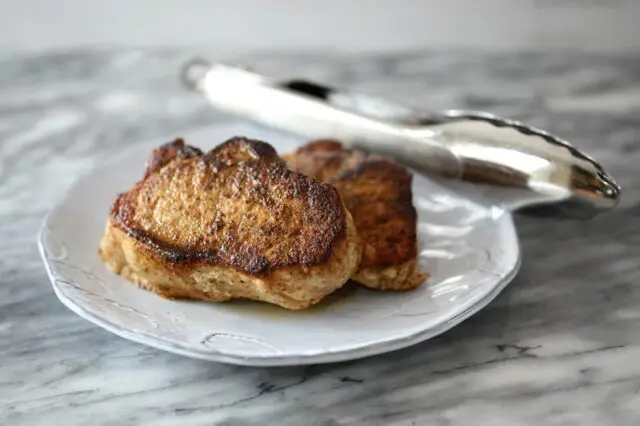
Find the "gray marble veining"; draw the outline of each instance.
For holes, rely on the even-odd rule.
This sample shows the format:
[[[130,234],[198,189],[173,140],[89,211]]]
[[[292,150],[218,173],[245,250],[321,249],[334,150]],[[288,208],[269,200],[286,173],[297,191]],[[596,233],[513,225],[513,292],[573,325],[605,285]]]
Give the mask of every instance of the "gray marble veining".
[[[275,75],[300,75],[390,97],[412,106],[434,109],[457,108],[481,109],[530,122],[567,138],[601,161],[623,187],[623,201],[616,211],[589,222],[555,222],[523,217],[517,219],[525,259],[520,274],[501,296],[480,313],[444,335],[409,349],[354,362],[306,367],[265,369],[234,367],[183,358],[125,341],[78,318],[55,299],[37,253],[35,235],[44,215],[75,179],[113,152],[146,138],[173,137],[186,130],[221,120],[199,97],[183,92],[174,78],[177,66],[193,51],[65,51],[35,56],[0,55],[0,425],[265,424],[292,425],[394,424],[401,425],[574,425],[637,425],[640,421],[640,209],[640,57],[596,56],[574,53],[485,54],[464,52],[421,52],[374,57],[319,54],[263,54],[234,59]]]

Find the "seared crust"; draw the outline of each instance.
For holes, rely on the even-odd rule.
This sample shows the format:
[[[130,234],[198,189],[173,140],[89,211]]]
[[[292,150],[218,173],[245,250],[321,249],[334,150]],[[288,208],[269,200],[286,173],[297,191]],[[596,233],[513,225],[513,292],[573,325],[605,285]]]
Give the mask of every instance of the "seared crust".
[[[158,170],[176,158],[185,158],[201,156],[204,153],[199,149],[185,144],[183,139],[179,138],[171,142],[164,144],[153,150],[149,155],[145,169],[145,177]]]
[[[330,140],[313,141],[285,158],[291,168],[305,174],[330,183],[337,187],[345,204],[352,215],[359,235],[364,245],[361,264],[353,279],[372,288],[394,290],[401,290],[413,288],[421,284],[427,276],[416,272],[417,243],[416,228],[417,215],[412,203],[411,181],[413,177],[405,169],[390,159],[356,150],[345,149],[339,142]]]
[[[205,155],[176,156],[170,167],[156,169],[130,191],[119,196],[113,206],[111,213],[114,224],[131,237],[154,249],[165,261],[181,265],[197,262],[229,266],[251,275],[265,274],[272,270],[294,265],[309,266],[326,261],[331,255],[333,242],[345,233],[346,221],[338,191],[332,185],[316,182],[308,177],[285,168],[271,147],[262,142],[236,138],[221,145]],[[270,150],[275,157],[276,161],[262,161],[263,151],[269,160],[273,160]],[[230,156],[230,152],[238,152],[239,161]]]
[[[156,149],[149,158],[144,178],[128,192],[120,195],[114,203],[100,251],[103,259],[117,272],[142,286],[169,297],[183,297],[218,300],[242,297],[268,301],[293,309],[302,308],[316,302],[342,285],[357,266],[360,254],[355,227],[335,188],[288,169],[271,146],[263,142],[241,138],[233,138],[205,154],[179,140]]]

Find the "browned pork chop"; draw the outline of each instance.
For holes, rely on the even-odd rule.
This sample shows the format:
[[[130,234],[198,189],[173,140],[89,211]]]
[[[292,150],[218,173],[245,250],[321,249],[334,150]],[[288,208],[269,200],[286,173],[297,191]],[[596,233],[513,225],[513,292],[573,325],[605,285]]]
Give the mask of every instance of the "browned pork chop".
[[[154,150],[150,156],[144,178],[118,197],[113,205],[99,251],[101,257],[113,271],[144,288],[169,298],[187,298],[217,301],[244,298],[264,301],[292,309],[306,308],[342,286],[357,268],[360,258],[360,245],[354,224],[335,187],[290,170],[268,143],[242,138],[234,138],[206,153],[187,145],[180,139]]]
[[[411,181],[413,176],[402,167],[390,159],[356,150],[345,149],[340,142],[329,140],[321,140],[307,144],[291,154],[284,157],[290,167],[299,172],[336,186],[345,204],[353,217],[356,228],[363,243],[362,261],[358,270],[352,278],[368,287],[384,290],[404,290],[417,287],[425,280],[426,275],[416,272],[417,245],[416,228],[417,214],[412,202]]]

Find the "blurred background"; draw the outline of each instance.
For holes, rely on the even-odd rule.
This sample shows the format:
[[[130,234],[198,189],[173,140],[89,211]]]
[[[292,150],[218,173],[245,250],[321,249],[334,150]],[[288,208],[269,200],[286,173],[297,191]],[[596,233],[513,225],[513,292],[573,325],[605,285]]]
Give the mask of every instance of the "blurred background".
[[[254,50],[293,50],[316,49],[370,52],[446,47],[493,49],[575,49],[610,52],[640,50],[640,0],[408,0],[381,1],[361,0],[261,0],[194,0],[190,1],[116,0],[99,2],[79,0],[2,0],[0,14],[0,48],[25,50],[56,49],[99,45],[154,46],[205,45],[223,52],[244,52]]]

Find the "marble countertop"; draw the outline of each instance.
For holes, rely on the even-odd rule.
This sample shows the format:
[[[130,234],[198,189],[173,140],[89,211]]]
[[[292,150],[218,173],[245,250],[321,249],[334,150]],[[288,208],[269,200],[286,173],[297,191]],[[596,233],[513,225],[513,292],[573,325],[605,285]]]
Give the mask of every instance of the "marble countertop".
[[[235,59],[272,74],[301,75],[393,98],[410,105],[433,109],[453,107],[487,110],[527,121],[564,136],[597,158],[623,187],[623,202],[616,211],[589,222],[557,222],[526,217],[516,218],[525,258],[519,276],[489,307],[440,337],[408,349],[353,362],[292,368],[258,368],[236,367],[188,359],[126,341],[79,318],[58,302],[49,284],[36,248],[36,233],[44,215],[78,176],[118,149],[142,140],[172,135],[223,119],[212,112],[201,98],[183,92],[174,78],[178,65],[193,52],[182,50],[94,50],[53,53],[35,56],[0,55],[0,425],[107,425],[166,424],[392,425],[637,425],[640,418],[640,219],[640,185],[637,166],[640,162],[640,57],[555,53],[482,54],[459,51],[434,51],[378,56],[315,54],[259,54]]]

